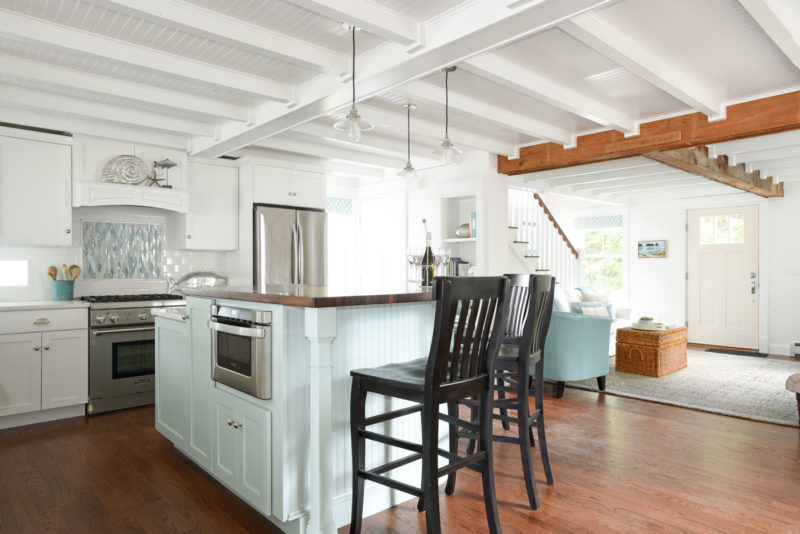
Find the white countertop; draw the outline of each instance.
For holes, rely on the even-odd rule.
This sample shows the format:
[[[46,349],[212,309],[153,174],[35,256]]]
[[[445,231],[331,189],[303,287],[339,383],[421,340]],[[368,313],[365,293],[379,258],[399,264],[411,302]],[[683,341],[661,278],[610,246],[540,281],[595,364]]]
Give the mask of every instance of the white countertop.
[[[77,300],[71,300],[69,301],[39,301],[17,302],[0,302],[0,311],[19,311],[24,310],[47,309],[72,308],[86,308],[90,307],[88,302]]]
[[[188,318],[186,315],[186,307],[166,307],[162,308],[155,308],[150,311],[154,317],[159,317],[169,319],[171,320],[184,321]]]

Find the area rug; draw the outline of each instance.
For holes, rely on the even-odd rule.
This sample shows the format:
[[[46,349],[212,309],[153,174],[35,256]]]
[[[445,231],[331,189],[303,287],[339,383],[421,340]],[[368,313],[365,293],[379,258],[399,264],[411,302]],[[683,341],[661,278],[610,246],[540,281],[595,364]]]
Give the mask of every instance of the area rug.
[[[610,372],[606,381],[606,393],[761,421],[794,426],[798,426],[798,410],[795,394],[785,389],[786,377],[800,371],[800,362],[755,358],[734,358],[727,355],[690,350],[686,353],[688,367],[659,378],[615,371],[613,356],[610,360]],[[595,379],[576,382],[567,382],[567,386],[588,390],[599,391]]]

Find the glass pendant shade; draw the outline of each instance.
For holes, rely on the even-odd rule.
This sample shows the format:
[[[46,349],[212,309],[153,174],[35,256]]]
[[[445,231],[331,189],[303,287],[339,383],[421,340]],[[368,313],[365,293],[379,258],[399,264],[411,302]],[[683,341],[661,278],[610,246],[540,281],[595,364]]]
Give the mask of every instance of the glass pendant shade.
[[[450,164],[458,161],[463,152],[460,148],[452,143],[447,135],[446,135],[440,146],[435,150],[433,152],[443,163]]]
[[[361,137],[361,133],[373,129],[374,125],[370,122],[360,117],[354,103],[350,109],[348,115],[341,119],[337,120],[334,124],[334,128],[337,130],[346,132],[348,139],[353,142],[358,142]]]
[[[402,170],[398,171],[397,176],[406,178],[408,181],[412,181],[417,180],[419,176],[409,160],[406,165]]]
[[[345,117],[334,122],[334,128],[339,131],[344,131],[351,142],[358,142],[361,138],[362,132],[371,130],[375,126],[370,122],[361,118],[356,108],[355,101],[355,59],[356,55],[355,46],[355,34],[356,28],[352,26],[352,103],[349,112]]]

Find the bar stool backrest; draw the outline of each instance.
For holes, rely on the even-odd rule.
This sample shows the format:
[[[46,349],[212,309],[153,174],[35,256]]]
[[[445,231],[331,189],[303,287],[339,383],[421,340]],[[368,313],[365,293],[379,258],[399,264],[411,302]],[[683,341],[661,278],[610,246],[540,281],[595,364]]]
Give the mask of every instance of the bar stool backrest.
[[[456,395],[474,389],[482,383],[488,388],[488,377],[493,373],[507,309],[508,281],[502,277],[440,277],[435,280],[433,290],[437,304],[434,330],[426,372],[426,390],[442,387]]]
[[[510,291],[508,319],[506,325],[504,337],[511,338],[519,338],[519,357],[534,356],[533,361],[540,361],[551,318],[554,294],[555,278],[549,275],[506,274],[505,277],[509,279]]]

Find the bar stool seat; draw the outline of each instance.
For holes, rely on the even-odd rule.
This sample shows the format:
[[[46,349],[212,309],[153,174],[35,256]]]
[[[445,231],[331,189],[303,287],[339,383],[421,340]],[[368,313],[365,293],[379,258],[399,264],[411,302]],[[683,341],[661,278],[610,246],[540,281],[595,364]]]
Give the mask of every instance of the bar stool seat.
[[[439,508],[438,477],[448,476],[446,493],[452,494],[455,486],[455,472],[460,468],[474,466],[482,473],[484,497],[489,533],[501,533],[494,485],[491,428],[492,422],[493,374],[505,318],[508,281],[501,277],[443,278],[435,279],[433,292],[437,307],[429,357],[374,368],[351,370],[352,384],[350,410],[353,477],[353,493],[350,533],[360,533],[363,511],[364,481],[369,480],[420,498],[426,514],[427,533],[441,533]],[[422,444],[366,430],[369,426],[418,412],[422,415]],[[365,465],[366,439],[409,451],[409,455],[369,469]],[[415,402],[412,406],[366,417],[365,409],[368,392]],[[422,461],[422,487],[412,486],[389,477],[384,474],[418,460]],[[477,450],[461,458],[453,448],[457,444],[459,429],[468,430],[476,436]],[[458,417],[458,401],[469,397],[479,399],[475,417],[463,420]],[[449,425],[449,451],[438,447],[440,419]],[[439,406],[447,403],[448,414],[440,414]],[[449,463],[439,468],[439,456],[446,458]]]

